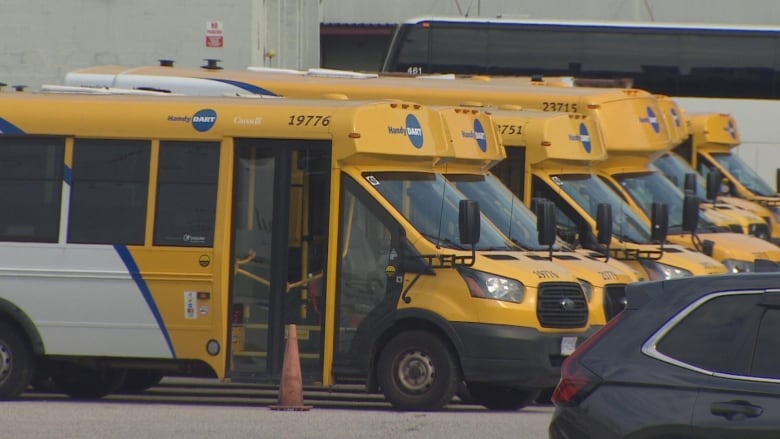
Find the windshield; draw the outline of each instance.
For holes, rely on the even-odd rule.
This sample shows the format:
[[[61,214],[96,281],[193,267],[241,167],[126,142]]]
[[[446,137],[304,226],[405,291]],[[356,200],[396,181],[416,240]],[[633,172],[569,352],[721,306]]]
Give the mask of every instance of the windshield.
[[[470,199],[479,200],[480,209],[501,232],[515,243],[528,250],[543,250],[549,248],[539,243],[536,222],[536,217],[498,178],[491,174],[485,175],[475,175],[453,174],[446,177]]]
[[[700,198],[705,199],[706,195],[706,184],[704,178],[693,169],[690,164],[680,157],[674,154],[665,154],[653,161],[653,165],[659,169],[667,178],[681,190],[685,191],[685,175],[691,173],[696,175],[696,193]]]
[[[652,203],[657,202],[667,204],[668,208],[669,222],[670,229],[682,227],[682,215],[683,193],[668,180],[659,173],[646,172],[648,173],[641,173],[619,174],[613,175],[614,178],[621,186],[633,199],[647,216],[651,218]]]
[[[553,176],[552,180],[570,197],[579,205],[588,212],[591,218],[596,218],[599,204],[604,203],[611,205],[613,224],[613,235],[622,240],[639,243],[649,243],[651,237],[649,226],[611,189],[600,179],[592,175],[567,175]]]
[[[451,185],[443,176],[434,173],[416,172],[378,172],[364,174],[364,178],[400,213],[428,240],[442,247],[457,249],[468,249],[459,243],[459,201],[467,198],[463,194]],[[475,250],[517,250],[483,215],[480,231],[480,238]]]
[[[728,153],[711,153],[712,157],[736,180],[745,186],[749,190],[755,194],[762,196],[774,196],[778,193],[767,183],[749,166],[738,156]]]
[[[684,193],[659,172],[640,173],[618,174],[612,177],[623,187],[650,219],[652,215],[652,202],[666,203],[668,209],[669,232],[678,233],[682,232],[683,203]],[[713,225],[703,217],[699,216],[698,228],[703,231],[713,229]]]

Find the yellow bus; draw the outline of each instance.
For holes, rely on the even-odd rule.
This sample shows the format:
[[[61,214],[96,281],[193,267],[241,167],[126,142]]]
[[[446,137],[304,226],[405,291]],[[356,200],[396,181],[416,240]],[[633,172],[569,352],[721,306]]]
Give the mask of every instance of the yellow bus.
[[[693,113],[685,112],[690,128],[690,135],[687,141],[676,147],[674,151],[702,175],[706,176],[711,170],[716,170],[727,180],[728,188],[718,197],[723,201],[754,212],[763,217],[771,224],[771,234],[773,242],[780,243],[780,197],[776,190],[735,154],[735,150],[741,143],[740,133],[735,120],[731,115],[723,113]],[[759,204],[763,209],[754,205]]]
[[[609,90],[562,87],[549,87],[519,84],[517,80],[501,81],[486,77],[471,79],[383,77],[373,74],[332,71],[293,72],[258,69],[242,72],[215,68],[191,69],[168,67],[149,67],[129,68],[121,66],[98,66],[71,72],[66,75],[65,84],[73,86],[130,88],[197,95],[249,94],[255,96],[282,96],[296,98],[340,97],[346,99],[365,99],[388,98],[417,101],[430,105],[516,105],[548,111],[581,112],[597,119],[605,143],[631,141],[635,137],[666,145],[670,143],[669,134],[659,117],[660,111],[656,102],[648,93],[637,90]],[[638,242],[622,241],[626,244],[619,252],[614,248],[614,257],[629,260],[642,260],[644,264],[655,267],[641,271],[646,278],[666,278],[710,273],[725,269],[711,257],[701,261],[698,255],[678,247],[669,247],[669,251],[660,256],[657,245],[639,238]],[[635,106],[641,106],[643,113],[625,123],[619,118],[634,114]],[[669,262],[672,252],[682,252],[681,257]],[[602,123],[602,118],[609,119],[609,124]],[[645,130],[652,132],[651,136],[646,136]],[[646,99],[650,104],[642,106]]]
[[[658,150],[638,147],[631,147],[624,149],[614,149],[607,147],[608,158],[596,164],[596,173],[649,223],[651,217],[653,204],[660,202],[668,205],[669,227],[668,240],[679,245],[708,254],[725,265],[732,272],[756,272],[756,262],[761,260],[780,261],[780,248],[770,242],[754,236],[737,233],[713,231],[710,224],[698,217],[699,210],[698,199],[695,195],[685,195],[656,168],[651,166],[652,161],[658,156]],[[696,202],[692,208],[688,208],[686,197],[693,198]]]
[[[692,274],[682,272],[680,267],[694,267],[696,274],[725,273],[725,267],[706,255],[673,245],[661,245],[665,237],[652,232],[662,228],[661,223],[652,228],[600,179],[595,176],[596,164],[606,158],[607,152],[595,119],[582,115],[503,108],[489,110],[501,132],[508,158],[494,168],[494,173],[507,183],[512,192],[519,194],[528,202],[537,197],[555,202],[557,226],[561,235],[574,245],[592,249],[600,249],[596,242],[599,231],[597,220],[599,205],[607,204],[612,212],[612,230],[615,238],[605,248],[611,256],[619,258],[650,279],[672,278]],[[614,309],[616,302],[622,298],[604,297],[606,310]],[[603,250],[589,252],[591,257],[598,257]]]
[[[546,227],[545,222],[555,225],[555,218],[538,217],[490,171],[503,168],[504,159],[492,168],[485,166],[488,154],[465,142],[460,142],[456,139],[473,131],[471,113],[479,110],[472,108],[454,108],[459,118],[450,117],[446,119],[454,153],[437,167],[466,197],[479,201],[482,213],[511,240],[529,251],[529,257],[549,259],[563,266],[578,277],[588,299],[591,324],[603,325],[623,309],[625,302],[625,285],[644,279],[640,273],[623,262],[610,257],[605,253],[599,254],[583,249],[573,250],[562,240],[545,244],[538,238]],[[546,133],[558,133],[558,127],[543,125],[525,126],[525,135],[535,135],[535,128],[543,127]],[[504,146],[510,146],[505,135]],[[544,117],[548,114],[538,113]]]
[[[692,180],[691,187],[686,190],[692,191],[704,201],[700,204],[701,214],[716,227],[731,232],[749,234],[767,240],[771,240],[769,226],[765,218],[755,213],[760,206],[750,210],[743,207],[739,207],[721,198],[720,202],[706,199],[707,192],[706,183],[697,180],[694,188]],[[689,121],[684,112],[672,98],[662,95],[656,95],[664,117],[672,135],[672,143],[676,147],[683,143],[688,141],[691,135]],[[683,170],[669,162],[675,160],[676,153],[669,151],[662,154],[652,162],[659,170],[662,166],[667,165],[662,171],[680,190],[685,190],[686,178],[701,180],[690,166],[685,166]],[[686,177],[687,174],[694,174],[690,177]]]
[[[478,401],[489,408],[519,408],[558,381],[560,361],[596,329],[589,325],[586,299],[576,277],[552,261],[526,257],[488,221],[480,221],[479,209],[432,169],[451,144],[444,130],[446,113],[404,102],[311,101],[303,100],[23,93],[0,93],[0,179],[5,213],[0,222],[0,399],[16,398],[33,379],[51,378],[60,390],[76,398],[96,398],[112,392],[127,378],[173,373],[275,383],[280,377],[286,328],[296,324],[304,382],[326,386],[365,381],[368,391],[380,391],[398,409],[430,410],[446,405],[461,382],[481,391]],[[496,157],[503,154],[489,115],[471,114],[484,148]],[[425,171],[409,171],[410,163],[427,163]]]

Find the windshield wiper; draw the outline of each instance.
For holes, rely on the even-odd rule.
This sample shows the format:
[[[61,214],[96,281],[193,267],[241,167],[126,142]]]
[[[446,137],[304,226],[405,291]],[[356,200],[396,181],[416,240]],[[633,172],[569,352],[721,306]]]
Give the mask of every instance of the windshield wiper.
[[[467,250],[467,248],[458,243],[455,242],[450,239],[439,236],[432,234],[421,232],[422,235],[433,242],[438,246],[443,245],[447,247],[459,250]]]

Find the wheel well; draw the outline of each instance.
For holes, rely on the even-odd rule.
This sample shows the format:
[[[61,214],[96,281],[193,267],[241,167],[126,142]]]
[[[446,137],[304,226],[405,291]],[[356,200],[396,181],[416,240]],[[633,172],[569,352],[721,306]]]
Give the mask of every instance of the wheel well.
[[[429,332],[440,338],[454,357],[458,372],[462,377],[462,367],[460,363],[460,356],[456,347],[447,331],[432,321],[424,318],[416,317],[409,317],[395,321],[393,325],[389,327],[378,337],[372,354],[367,387],[370,392],[378,392],[378,388],[376,367],[380,355],[389,341],[399,334],[411,330],[421,330]]]
[[[44,353],[44,346],[39,333],[32,321],[22,310],[6,300],[0,299],[0,321],[6,322],[17,328],[27,339],[35,355],[41,357]]]

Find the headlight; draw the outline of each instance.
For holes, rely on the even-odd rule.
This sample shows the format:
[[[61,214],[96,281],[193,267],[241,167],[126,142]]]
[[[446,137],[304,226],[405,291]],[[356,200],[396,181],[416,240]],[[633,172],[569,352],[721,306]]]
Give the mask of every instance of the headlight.
[[[500,276],[471,269],[464,267],[459,267],[459,272],[466,282],[472,297],[481,298],[486,298],[504,301],[519,303],[523,301],[525,293],[525,288],[523,284],[518,281]]]
[[[730,273],[746,273],[755,271],[755,263],[751,261],[745,261],[732,259],[728,259],[721,262],[727,267]]]
[[[592,295],[592,290],[593,288],[591,283],[586,280],[582,279],[578,279],[578,281],[586,298],[588,302],[590,302]]]
[[[639,259],[640,263],[648,273],[650,280],[666,280],[693,276],[690,271],[677,267],[675,267],[647,259]]]

